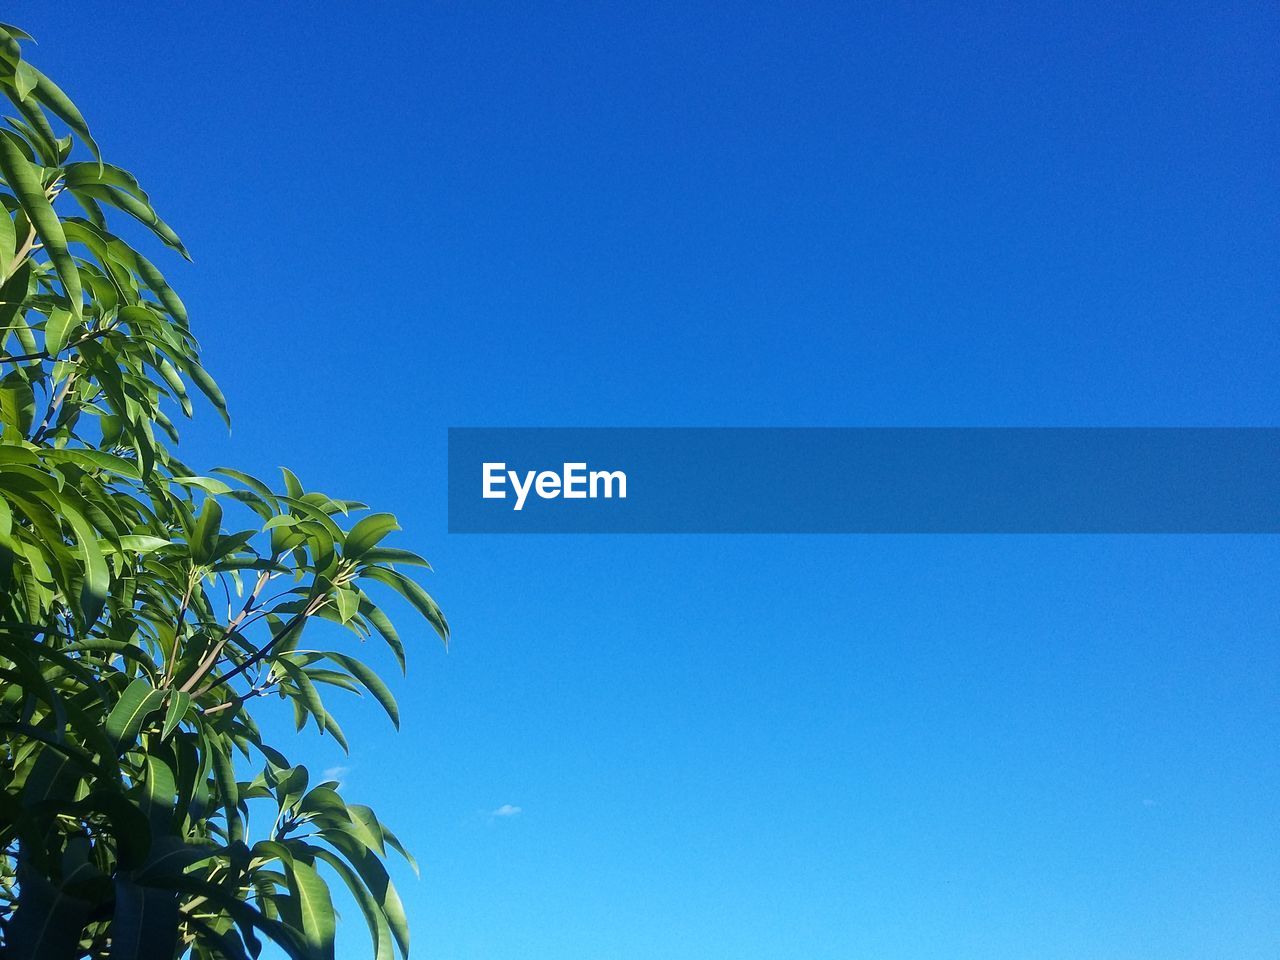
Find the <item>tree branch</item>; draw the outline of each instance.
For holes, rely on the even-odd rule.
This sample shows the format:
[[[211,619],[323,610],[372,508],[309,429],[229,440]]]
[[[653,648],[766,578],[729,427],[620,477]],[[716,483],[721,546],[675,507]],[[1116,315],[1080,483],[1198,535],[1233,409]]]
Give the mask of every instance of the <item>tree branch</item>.
[[[190,692],[195,685],[211,672],[234,631],[251,611],[258,596],[270,578],[270,571],[260,571],[256,584],[247,598],[240,612],[228,624],[221,637],[206,656],[200,662],[193,673],[178,689],[182,692]]]
[[[23,355],[8,355],[0,356],[0,362],[9,362],[14,363],[32,360],[51,360],[56,358],[56,354],[50,354],[47,350]],[[89,332],[70,342],[59,353],[92,340],[99,339],[114,331],[114,327],[103,327]]]
[[[297,614],[265,645],[254,654],[223,676],[209,682],[192,695],[198,698],[219,685],[224,684],[262,660],[273,649],[290,634],[295,627],[299,627],[327,601],[327,597],[319,597],[314,600],[302,611]]]

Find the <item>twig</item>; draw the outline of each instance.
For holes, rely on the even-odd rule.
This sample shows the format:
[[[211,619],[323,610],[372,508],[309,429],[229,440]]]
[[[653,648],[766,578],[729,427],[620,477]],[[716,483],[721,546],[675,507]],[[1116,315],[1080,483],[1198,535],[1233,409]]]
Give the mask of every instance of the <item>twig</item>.
[[[178,688],[183,692],[188,692],[212,670],[223,650],[238,626],[250,612],[258,596],[270,578],[270,571],[260,571],[257,582],[245,602],[239,614],[229,622],[219,640],[197,666],[195,672]]]
[[[68,349],[76,347],[86,342],[104,337],[113,331],[115,327],[103,327],[89,332],[66,344],[59,354]],[[57,354],[50,354],[47,350],[23,355],[8,355],[0,356],[0,362],[10,362],[14,363],[32,360],[50,360],[56,358]]]
[[[218,685],[224,684],[262,660],[266,655],[290,634],[295,627],[299,627],[329,600],[325,597],[316,597],[305,609],[294,616],[271,640],[254,654],[226,674],[206,684],[192,695],[198,697],[208,692]]]

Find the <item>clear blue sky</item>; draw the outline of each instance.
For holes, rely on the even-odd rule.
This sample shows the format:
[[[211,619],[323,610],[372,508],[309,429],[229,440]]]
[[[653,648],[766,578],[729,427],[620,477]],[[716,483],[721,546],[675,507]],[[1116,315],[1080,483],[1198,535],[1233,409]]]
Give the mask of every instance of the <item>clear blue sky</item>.
[[[445,534],[445,428],[452,425],[1276,425],[1280,422],[1280,13],[1274,4],[827,4],[19,3],[5,15],[38,35],[37,61],[79,100],[110,158],[135,170],[196,255],[195,267],[165,260],[234,409],[229,441],[207,410],[187,433],[186,458],[266,472],[288,463],[311,485],[398,512],[412,544],[437,564],[431,584],[457,629],[448,655],[422,633],[403,684],[404,732],[395,736],[370,702],[348,708],[349,762],[299,739],[296,750],[319,768],[342,763],[351,793],[376,805],[425,861],[422,881],[403,878],[418,956],[440,960],[917,960],[1157,960],[1274,958],[1280,953],[1279,542],[1262,537],[464,537]],[[362,923],[352,911],[342,956],[364,955]]]

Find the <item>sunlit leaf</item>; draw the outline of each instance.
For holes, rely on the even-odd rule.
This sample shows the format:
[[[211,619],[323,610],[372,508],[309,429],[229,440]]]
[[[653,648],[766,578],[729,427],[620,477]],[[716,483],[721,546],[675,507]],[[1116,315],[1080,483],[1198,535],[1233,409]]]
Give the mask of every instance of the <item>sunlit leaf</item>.
[[[78,270],[68,248],[62,224],[47,196],[38,171],[24,155],[11,135],[0,133],[0,172],[20,202],[23,210],[44,246],[45,251],[61,279],[71,312],[77,317],[81,314],[83,294]]]

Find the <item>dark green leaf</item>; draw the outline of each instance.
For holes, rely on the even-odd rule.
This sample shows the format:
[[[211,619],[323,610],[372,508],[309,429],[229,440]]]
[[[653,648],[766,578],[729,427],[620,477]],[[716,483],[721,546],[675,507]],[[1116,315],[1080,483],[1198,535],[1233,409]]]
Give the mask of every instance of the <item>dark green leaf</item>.
[[[74,960],[78,955],[77,946],[92,904],[65,892],[33,869],[19,861],[17,877],[20,888],[16,911],[6,928],[6,956],[19,960]]]
[[[108,960],[172,960],[178,935],[179,907],[177,896],[174,891],[151,887],[143,887],[125,877],[117,876],[115,880],[115,907],[111,929],[111,946]]]
[[[119,753],[133,745],[147,716],[162,705],[165,696],[164,692],[156,689],[146,680],[140,678],[131,682],[106,719],[105,728],[108,737]]]
[[[368,567],[361,574],[379,581],[391,587],[407,599],[432,626],[447,644],[449,637],[449,627],[442,613],[436,603],[424,589],[413,580],[396,571],[381,567]]]
[[[399,713],[396,701],[390,690],[377,674],[369,667],[358,659],[341,654],[332,652],[324,655],[330,660],[344,669],[365,686],[384,709],[395,725],[399,727]]]

